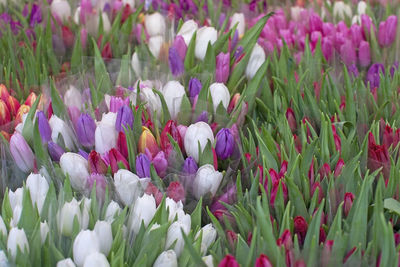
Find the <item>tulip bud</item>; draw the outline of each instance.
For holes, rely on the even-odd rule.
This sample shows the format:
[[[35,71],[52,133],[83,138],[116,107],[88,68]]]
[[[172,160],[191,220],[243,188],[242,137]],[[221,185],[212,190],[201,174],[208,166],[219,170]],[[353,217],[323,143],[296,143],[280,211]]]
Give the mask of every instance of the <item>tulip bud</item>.
[[[51,2],[51,6],[50,6],[53,16],[61,21],[66,21],[71,15],[71,8],[67,0],[55,0]]]
[[[223,176],[219,171],[215,171],[214,167],[209,164],[207,164],[200,167],[197,172],[196,175],[193,186],[193,192],[194,196],[199,200],[201,196],[205,196],[208,192],[209,194],[210,192],[213,197],[215,195],[222,180]]]
[[[216,42],[217,38],[217,32],[215,28],[211,27],[203,27],[199,29],[198,29],[196,38],[195,55],[197,59],[203,60],[206,54],[207,49],[209,42],[212,45]]]
[[[40,225],[41,244],[43,245],[44,244],[46,240],[50,230],[49,227],[49,226],[46,221],[45,222],[41,222]]]
[[[153,265],[153,267],[177,267],[178,265],[176,254],[174,250],[168,250],[163,252],[158,256]]]
[[[130,169],[129,163],[117,149],[113,148],[108,153],[108,157],[109,159],[112,172],[112,173],[116,173],[118,171],[119,167],[119,163],[123,163],[121,164],[124,165],[126,169]]]
[[[87,188],[88,190],[92,190],[93,187],[96,182],[96,194],[97,200],[104,200],[105,193],[106,189],[106,182],[105,177],[101,174],[95,173],[91,173],[89,177],[87,179]]]
[[[333,16],[338,19],[343,20],[347,17],[350,18],[352,17],[352,11],[350,6],[346,4],[342,1],[337,1],[334,3],[333,10]]]
[[[354,201],[354,194],[353,194],[350,192],[346,192],[344,198],[344,208],[343,206],[345,215],[347,217],[350,211]]]
[[[66,202],[61,209],[57,215],[58,229],[60,233],[66,236],[70,236],[72,233],[74,220],[76,216],[76,218],[79,224],[81,224],[82,220],[82,214],[80,210],[79,204],[74,197],[71,202]]]
[[[95,151],[91,151],[88,158],[88,167],[89,173],[95,173],[102,174],[106,174],[107,172],[108,167],[107,166],[103,159],[102,159],[100,154]]]
[[[153,183],[149,182],[145,191],[145,194],[151,195],[155,198],[156,202],[157,207],[161,202],[163,198],[163,193],[160,192],[160,191]]]
[[[55,115],[54,115],[50,118],[49,122],[52,132],[51,136],[53,142],[57,143],[59,137],[62,137],[64,143],[66,148],[72,151],[75,147],[74,137],[73,133],[71,129],[65,122]]]
[[[8,91],[8,90],[4,84],[0,84],[0,99],[4,101],[8,101],[7,100],[10,95]]]
[[[43,111],[39,111],[37,114],[38,124],[38,126],[42,141],[42,143],[46,143],[50,141],[51,139],[51,129],[48,121]]]
[[[355,48],[351,41],[346,41],[340,48],[340,54],[342,59],[347,66],[349,66],[355,63],[356,61],[356,53]]]
[[[286,117],[290,128],[292,132],[295,132],[297,128],[297,125],[295,115],[293,109],[289,108],[288,108],[286,112]]]
[[[176,36],[172,45],[172,46],[176,51],[179,56],[180,60],[181,58],[182,64],[185,59],[187,50],[187,45],[186,45],[184,40],[183,37],[178,35],[179,36]]]
[[[285,229],[281,236],[277,241],[277,245],[280,246],[284,246],[286,250],[288,250],[292,248],[293,244],[290,231],[287,229]]]
[[[6,104],[3,100],[0,99],[0,126],[9,123],[11,120],[11,115],[9,110]]]
[[[48,144],[48,151],[50,156],[53,161],[58,162],[60,162],[59,161],[61,157],[65,152],[63,148],[62,148],[57,144],[51,141]]]
[[[337,177],[340,175],[344,165],[344,163],[343,159],[339,159],[336,165],[334,172],[334,176]]]
[[[31,149],[27,143],[24,138],[20,133],[16,131],[12,136],[10,140],[10,151],[13,158],[15,162],[19,169],[20,169],[24,172],[28,172],[34,168],[34,157],[33,153]]]
[[[79,234],[77,235],[73,244],[73,254],[74,262],[79,266],[83,266],[86,258],[92,253],[99,252],[100,252],[100,242],[98,237],[94,231],[86,230],[79,232]]]
[[[144,154],[139,154],[136,158],[136,169],[137,175],[141,178],[150,177],[150,161],[146,155]]]
[[[117,142],[117,148],[120,153],[126,158],[130,157],[129,156],[127,145],[126,137],[124,133],[123,132],[119,132]]]
[[[230,67],[230,57],[229,53],[224,54],[226,53],[221,52],[216,58],[216,82],[221,83],[226,83],[229,77]]]
[[[175,242],[175,244],[173,250],[174,250],[177,256],[178,257],[179,257],[183,249],[184,243],[184,241],[181,230],[182,231],[187,235],[189,234],[191,226],[191,221],[189,215],[189,220],[183,221],[179,221],[179,220],[172,223],[168,230],[166,239],[165,248],[166,249],[170,248]]]
[[[92,117],[88,114],[81,114],[78,119],[76,125],[76,129],[78,140],[82,145],[86,147],[90,147],[94,146],[95,142],[95,135],[96,125]]]
[[[92,252],[86,257],[84,262],[83,267],[90,267],[94,266],[99,267],[110,267],[110,265],[105,255],[101,253],[97,252]]]
[[[185,190],[181,183],[177,181],[175,181],[170,183],[167,189],[167,197],[172,199],[176,202],[183,201],[181,202],[185,202]]]
[[[198,27],[197,23],[193,20],[187,20],[182,24],[180,29],[177,34],[177,36],[182,36],[187,46],[189,46],[189,44],[192,38],[193,34],[197,31]]]
[[[383,47],[387,47],[391,45],[394,41],[396,39],[397,25],[397,17],[394,15],[392,15],[388,17],[386,21],[384,21],[380,22],[379,26],[378,39],[379,44]]]
[[[366,78],[366,83],[370,85],[370,90],[374,89],[375,88],[379,88],[380,84],[380,79],[381,71],[383,75],[385,74],[385,70],[383,64],[377,63],[375,63],[371,65],[367,73]]]
[[[12,96],[7,96],[9,97],[5,100],[2,100],[6,102],[7,106],[11,116],[13,117],[16,116],[17,113],[20,107],[20,104],[16,98]]]
[[[212,83],[209,88],[214,108],[214,112],[217,112],[217,109],[221,102],[226,111],[227,108],[230,100],[230,94],[228,88],[222,83]]]
[[[163,36],[159,35],[158,36],[154,36],[150,37],[148,43],[149,49],[151,53],[156,59],[159,58],[161,49],[164,42]]]
[[[47,181],[43,176],[39,174],[35,174],[31,173],[27,178],[26,182],[26,186],[29,190],[31,198],[33,204],[37,204],[36,205],[38,209],[40,215],[49,189],[49,185]]]
[[[216,145],[215,147],[216,153],[219,159],[224,160],[225,160],[231,156],[233,152],[235,143],[234,142],[234,138],[229,128],[223,128],[217,133],[216,138]]]
[[[3,218],[2,218],[0,214],[0,232],[3,237],[7,237],[7,229],[4,222]]]
[[[359,1],[357,7],[357,12],[360,16],[361,15],[366,13],[367,5],[365,1]]]
[[[251,53],[250,58],[245,71],[247,78],[250,79],[254,77],[258,70],[265,61],[265,54],[264,50],[261,46],[256,43]]]
[[[197,123],[190,125],[187,130],[185,135],[184,142],[185,150],[188,156],[192,157],[197,162],[199,161],[199,157],[200,153],[202,153],[208,142],[214,143],[214,138],[213,133],[210,127],[207,123],[203,122],[197,122]],[[200,152],[199,149],[199,142],[200,144]]]
[[[101,154],[108,152],[108,151],[116,146],[118,132],[115,130],[115,126],[117,117],[117,114],[110,112],[108,113],[103,115],[101,122],[97,125],[97,127],[95,131],[95,145],[96,151],[100,153]]]
[[[144,194],[143,196],[139,198],[135,201],[134,206],[129,218],[129,223],[130,227],[135,234],[139,232],[142,222],[146,228],[147,227],[154,216],[156,211],[156,204],[155,199],[152,195]]]
[[[64,174],[66,175],[68,174],[72,187],[76,190],[82,191],[85,189],[87,177],[89,176],[88,168],[88,164],[87,160],[78,154],[67,152],[62,155],[60,159],[60,166]]]
[[[198,167],[196,161],[191,157],[187,157],[183,165],[182,172],[185,174],[196,174],[198,169]]]
[[[368,168],[372,171],[374,171],[382,167],[383,167],[383,174],[385,178],[388,178],[390,173],[390,166],[391,164],[389,154],[386,146],[384,145],[378,145],[375,143],[375,139],[372,133],[369,133],[368,146],[368,159],[367,164]]]
[[[231,29],[237,24],[236,30],[238,31],[239,36],[243,36],[244,35],[245,27],[245,18],[243,13],[234,13],[231,18],[231,20],[230,29]]]
[[[14,262],[15,260],[17,255],[18,247],[23,253],[25,252],[29,253],[29,245],[24,229],[12,228],[11,228],[7,241],[7,247],[9,254],[11,257]]]
[[[57,263],[56,267],[76,267],[76,266],[72,260],[70,259],[72,258],[68,258],[63,260],[57,262]]]
[[[134,202],[143,192],[147,185],[149,181],[147,178],[139,179],[139,177],[128,170],[120,169],[114,175],[114,180],[115,188],[121,200],[124,205],[129,206],[134,203]]]
[[[178,117],[177,116],[180,111],[182,100],[185,94],[185,90],[183,86],[177,81],[170,81],[165,84],[165,85],[162,90],[163,95],[172,119],[174,120]]]
[[[175,121],[171,120],[169,120],[166,124],[162,132],[160,138],[161,140],[160,145],[161,143],[161,148],[165,151],[172,149],[170,141],[168,137],[168,134],[174,139],[182,150],[183,146],[183,142]]]
[[[192,104],[196,96],[200,93],[202,86],[201,82],[196,78],[191,78],[189,82],[189,96]]]
[[[222,259],[218,266],[219,267],[240,267],[239,263],[236,260],[234,256],[228,254]]]
[[[305,219],[301,216],[296,216],[294,219],[294,233],[297,234],[298,238],[300,244],[303,244],[307,233],[308,225]]]
[[[164,17],[159,13],[157,12],[150,15],[146,15],[145,20],[145,27],[147,32],[150,36],[165,35],[166,31],[166,27]]]
[[[132,109],[127,106],[128,105],[124,105],[118,109],[117,117],[115,127],[118,132],[124,131],[124,128],[128,128],[129,126],[132,130],[134,118],[133,114]]]
[[[122,210],[121,209],[118,203],[114,201],[111,201],[108,205],[106,211],[105,217],[106,221],[113,222],[114,218],[119,215]]]
[[[33,92],[31,92],[27,98],[25,102],[25,106],[26,105],[30,107],[34,104],[37,98],[37,95]]]
[[[256,259],[255,266],[256,267],[271,267],[273,266],[270,261],[268,257],[268,256],[264,255],[266,254],[262,254]]]
[[[217,235],[216,229],[214,228],[212,224],[208,224],[203,227],[202,227],[200,231],[196,233],[195,239],[199,239],[201,232],[202,234],[201,247],[201,251],[204,255],[206,253],[208,249],[216,239]]]
[[[165,153],[162,151],[161,151],[157,153],[157,155],[153,158],[152,162],[155,169],[158,175],[162,178],[166,175],[166,171],[168,167],[168,161],[167,161]]]
[[[19,188],[14,191],[16,192],[12,192],[9,188],[9,195],[10,205],[13,211],[17,206],[22,206],[23,194],[24,189],[23,188]]]
[[[66,92],[64,96],[64,103],[66,106],[67,107],[75,107],[79,109],[77,110],[81,110],[83,101],[82,100],[82,96],[80,92],[79,92],[77,88],[71,85],[69,89]]]
[[[112,245],[113,239],[111,225],[109,222],[103,221],[97,221],[94,227],[94,231],[97,235],[100,242],[100,252],[104,254],[104,255],[108,255],[110,251]]]
[[[139,139],[138,149],[139,153],[146,153],[146,150],[148,150],[153,158],[159,151],[159,149],[155,138],[151,132],[147,127],[142,127],[143,131]]]

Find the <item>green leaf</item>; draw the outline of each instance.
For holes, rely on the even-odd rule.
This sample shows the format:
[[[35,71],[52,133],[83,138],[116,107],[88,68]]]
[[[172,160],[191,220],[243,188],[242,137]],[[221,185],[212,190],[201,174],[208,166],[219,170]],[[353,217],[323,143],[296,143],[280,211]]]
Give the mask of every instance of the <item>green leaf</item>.
[[[196,36],[196,31],[193,35],[188,47],[184,63],[185,69],[185,71],[189,71],[190,70],[194,67],[195,55]]]
[[[191,227],[192,229],[196,229],[198,226],[200,229],[201,225],[201,221],[202,203],[202,197],[201,197],[197,204],[195,209],[191,214]]]

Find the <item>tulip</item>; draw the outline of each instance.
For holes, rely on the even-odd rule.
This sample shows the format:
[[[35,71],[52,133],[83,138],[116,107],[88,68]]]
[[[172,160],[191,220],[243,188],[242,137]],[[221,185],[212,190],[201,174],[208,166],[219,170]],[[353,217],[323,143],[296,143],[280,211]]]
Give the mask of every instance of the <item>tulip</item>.
[[[67,0],[55,0],[51,2],[51,4],[50,8],[52,13],[54,17],[62,21],[66,21],[71,15],[71,8]]]
[[[95,142],[95,135],[96,125],[92,117],[88,114],[81,114],[77,120],[76,127],[76,129],[78,140],[82,145],[86,147],[90,147],[94,146]]]
[[[204,255],[206,253],[208,249],[216,239],[217,235],[216,229],[214,228],[212,224],[208,224],[203,227],[202,227],[200,231],[196,233],[195,239],[199,239],[201,232],[202,234],[201,247],[201,251]]]
[[[13,211],[17,206],[22,206],[23,194],[24,189],[23,188],[19,188],[14,191],[16,192],[12,192],[9,188],[9,195],[10,205]]]
[[[60,166],[64,174],[66,175],[68,174],[72,187],[77,190],[82,191],[85,189],[86,184],[86,180],[89,175],[88,168],[88,164],[85,158],[75,153],[67,152],[62,155],[60,159]]]
[[[287,229],[285,229],[281,236],[277,241],[277,245],[280,246],[284,246],[286,250],[290,250],[292,248],[293,244],[290,231]]]
[[[72,150],[75,148],[74,136],[72,131],[71,129],[65,122],[55,115],[52,115],[52,116],[49,121],[50,126],[52,131],[51,137],[53,142],[57,143],[57,142],[60,136],[61,137],[67,149]]]
[[[148,157],[144,154],[139,154],[136,158],[136,169],[137,175],[141,178],[150,177],[150,161]]]
[[[224,54],[226,53],[221,52],[216,58],[216,82],[220,83],[224,83],[228,80],[229,76],[230,61],[230,57],[229,53]]]
[[[189,44],[192,38],[194,33],[197,31],[198,27],[197,23],[193,20],[186,20],[182,25],[177,34],[177,36],[182,36],[187,46],[189,46]]]
[[[153,267],[177,267],[178,265],[177,258],[176,254],[174,250],[168,250],[163,252],[158,256],[153,265]]]
[[[197,122],[197,123],[190,125],[187,130],[185,136],[184,141],[184,145],[187,155],[193,158],[197,163],[199,160],[200,153],[202,153],[209,140],[213,145],[214,139],[213,133],[210,127],[207,123],[203,122]],[[200,151],[199,148],[199,143],[200,145]]]
[[[192,104],[196,96],[200,93],[202,86],[201,82],[196,78],[191,78],[189,82],[189,96]]]
[[[20,133],[16,131],[12,136],[10,140],[10,151],[13,158],[18,168],[25,172],[28,172],[34,168],[34,157],[33,153],[31,149],[27,143],[24,138]]]
[[[355,195],[350,192],[346,192],[344,198],[344,207],[343,205],[345,216],[347,217],[350,211],[354,201]]]
[[[96,151],[100,153],[101,154],[108,152],[108,151],[116,146],[118,132],[115,129],[117,114],[109,112],[109,113],[103,115],[101,122],[97,125],[97,127],[95,131],[95,145]]]
[[[75,198],[73,198],[71,202],[66,202],[61,209],[57,215],[58,229],[60,233],[66,236],[70,236],[72,233],[73,228],[73,224],[75,217],[80,225],[82,225],[82,214],[80,210],[79,203],[77,202]]]
[[[340,18],[338,19],[343,20],[347,17],[351,18],[352,16],[352,11],[350,6],[346,4],[342,1],[337,1],[334,3],[333,10],[333,16],[336,18]]]
[[[195,53],[196,58],[203,60],[206,54],[207,48],[209,43],[212,45],[216,42],[217,38],[217,31],[212,27],[205,27],[207,26],[200,28],[197,32],[196,40]]]
[[[200,167],[197,172],[196,175],[193,186],[193,192],[194,196],[198,199],[202,196],[206,195],[207,193],[211,193],[211,197],[215,195],[222,180],[223,176],[221,172],[215,170],[213,166],[209,164],[207,164]]]
[[[0,232],[3,237],[7,237],[7,229],[4,222],[3,218],[2,218],[0,214]]]
[[[143,131],[140,137],[139,138],[138,149],[139,153],[146,153],[146,150],[148,150],[153,158],[159,151],[159,149],[155,138],[151,132],[148,128],[143,126],[142,129]]]
[[[232,185],[234,186],[230,186],[226,192],[220,196],[211,204],[210,209],[213,212],[220,210],[226,209],[224,205],[221,203],[233,204],[236,200],[236,194],[237,190],[236,185]]]
[[[177,81],[170,81],[165,84],[165,85],[162,90],[163,95],[172,119],[174,120],[178,117],[177,116],[180,111],[182,100],[185,94],[185,90],[183,86]]]
[[[361,41],[360,43],[359,50],[359,61],[361,66],[364,67],[368,66],[370,63],[371,59],[370,52],[370,48],[369,43],[365,41]]]
[[[17,255],[18,247],[23,253],[25,252],[29,253],[29,245],[24,229],[12,228],[11,228],[7,241],[7,247],[9,254],[11,257],[14,262],[15,260]]]
[[[62,148],[57,144],[51,141],[48,144],[48,151],[50,156],[53,161],[58,162],[60,162],[59,161],[61,157],[65,152],[63,148]]]
[[[110,112],[114,112],[117,113],[120,108],[125,105],[129,107],[129,98],[122,99],[121,97],[111,96],[107,94],[105,96],[105,100]]]
[[[106,174],[107,172],[108,167],[107,166],[103,159],[102,159],[100,154],[95,151],[91,151],[88,158],[88,167],[89,173],[95,173],[102,174]]]
[[[163,198],[163,193],[161,193],[159,189],[151,182],[149,182],[145,191],[145,194],[151,195],[155,198],[156,202],[157,207],[161,202]]]
[[[273,266],[269,259],[265,254],[261,254],[256,260],[255,265],[257,267],[271,267]]]
[[[120,214],[122,210],[121,209],[118,203],[112,200],[108,205],[106,211],[105,217],[106,221],[111,222],[113,222],[114,218]]]
[[[230,29],[231,29],[237,24],[236,30],[238,31],[239,36],[243,36],[244,35],[245,27],[245,18],[243,13],[234,13],[231,18],[231,20]]]
[[[128,170],[120,169],[114,175],[114,180],[115,188],[121,200],[124,205],[129,206],[133,204],[138,197],[142,194],[144,190],[147,186],[149,179],[141,179],[136,175]]]
[[[180,76],[184,71],[184,64],[183,60],[179,55],[178,50],[173,46],[169,48],[169,54],[168,58],[169,62],[169,66],[171,70],[171,73],[175,76]]]
[[[86,230],[79,232],[79,234],[77,235],[73,244],[73,254],[74,262],[79,266],[83,266],[86,258],[92,253],[99,252],[100,252],[100,241],[98,237],[94,231]]]
[[[356,53],[355,48],[351,41],[345,41],[347,42],[340,47],[340,54],[342,59],[347,66],[349,66],[355,63],[356,61]]]
[[[6,101],[10,95],[8,91],[8,90],[4,84],[0,84],[0,99],[4,101]]]
[[[179,57],[182,61],[182,63],[185,59],[186,54],[187,50],[187,46],[185,42],[183,37],[178,35],[179,36],[176,36],[172,45],[176,51],[179,56]]]
[[[168,167],[168,162],[166,158],[166,154],[162,151],[159,151],[156,156],[153,158],[152,163],[158,175],[162,178],[166,175],[166,171]]]
[[[105,195],[106,187],[106,182],[105,177],[101,174],[95,173],[91,173],[89,177],[87,179],[87,188],[88,190],[92,190],[93,187],[96,182],[96,196],[98,200],[103,200]]]
[[[6,103],[2,100],[0,98],[0,126],[9,123],[11,120],[11,115]]]
[[[366,13],[367,5],[365,1],[359,1],[357,7],[357,12],[360,16],[361,15]]]
[[[128,162],[124,157],[117,149],[113,148],[108,153],[108,157],[110,162],[111,170],[113,174],[117,172],[119,168],[119,164],[123,163],[122,164],[126,169],[130,169],[129,163]]]
[[[258,70],[265,61],[266,55],[265,57],[265,53],[262,47],[256,43],[251,53],[250,58],[245,71],[247,78],[250,79],[254,77]]]
[[[43,245],[44,244],[46,240],[50,230],[49,227],[48,223],[45,221],[46,222],[41,222],[40,225],[41,244]]]
[[[73,106],[78,108],[78,110],[81,110],[83,101],[82,102],[82,97],[81,93],[77,90],[77,88],[71,85],[69,89],[66,92],[64,96],[64,103],[66,107],[71,107]]]
[[[203,256],[202,259],[204,263],[205,263],[207,267],[214,267],[214,261],[212,256],[210,255],[206,256]]]
[[[384,21],[380,22],[379,26],[378,39],[379,44],[383,47],[387,47],[391,45],[394,41],[396,39],[397,25],[397,17],[394,15],[392,15],[388,17],[386,21]]]
[[[217,133],[216,138],[216,145],[215,147],[216,153],[219,159],[224,160],[228,158],[232,155],[234,148],[235,143],[234,142],[234,138],[229,128],[223,128]]]
[[[117,148],[120,153],[126,158],[129,158],[129,155],[127,145],[126,136],[123,132],[119,132],[117,142]]]
[[[175,244],[173,250],[174,250],[177,256],[178,257],[179,257],[183,249],[184,244],[184,240],[182,234],[182,230],[187,236],[189,233],[191,225],[190,224],[190,219],[186,222],[180,221],[176,221],[172,223],[168,230],[166,239],[165,248],[166,249],[170,248],[174,242]]]
[[[294,219],[294,233],[297,234],[298,238],[300,244],[303,244],[307,233],[308,225],[305,219],[301,216],[296,216]]]
[[[15,97],[9,95],[7,99],[6,100],[2,100],[6,103],[7,106],[11,116],[14,117],[16,116],[18,111],[20,107],[20,103],[18,101]]]
[[[169,214],[168,219],[170,222],[174,221],[174,220],[176,216],[178,212],[179,214],[183,212],[183,205],[181,201],[176,201],[168,197],[167,197],[165,202],[167,210],[168,210]],[[179,218],[178,219],[179,221]]]
[[[374,89],[375,88],[379,88],[380,84],[380,79],[381,71],[383,76],[385,74],[385,70],[383,64],[377,63],[376,63],[372,65],[371,66],[368,71],[366,77],[366,81],[368,85],[368,82],[370,86],[370,90]]]
[[[156,211],[156,204],[155,199],[152,195],[144,194],[144,195],[136,200],[134,204],[133,209],[130,215],[129,220],[130,227],[136,235],[139,231],[142,224],[143,223],[145,228],[146,227],[147,227],[154,216]]]
[[[63,260],[57,262],[57,263],[56,267],[74,267],[76,266],[72,260],[70,259],[72,258],[68,258]]]
[[[110,251],[112,245],[113,239],[111,225],[109,222],[103,221],[97,221],[94,227],[94,231],[97,235],[100,242],[100,252],[104,254],[104,255],[108,255]]]
[[[170,183],[167,189],[167,196],[177,202],[181,201],[184,202],[185,202],[185,190],[181,183],[177,181],[175,181]]]
[[[390,159],[387,148],[385,145],[378,145],[375,143],[375,139],[372,133],[369,133],[368,146],[368,160],[367,164],[368,168],[372,171],[374,171],[382,167],[383,167],[383,174],[385,178],[388,178],[390,173]]]
[[[115,127],[118,132],[124,131],[124,129],[130,127],[132,130],[134,118],[132,109],[127,106],[128,105],[124,105],[118,109],[117,117]]]
[[[141,72],[141,70],[140,61],[137,53],[135,51],[132,56],[131,63],[132,68],[134,71],[136,75],[140,76]]]
[[[43,111],[39,111],[37,114],[38,124],[39,132],[41,136],[42,142],[45,143],[49,142],[51,139],[51,129],[48,121]]]
[[[187,157],[183,165],[182,172],[185,174],[196,174],[198,167],[196,161],[191,157]]]
[[[101,253],[97,252],[92,252],[91,254],[86,257],[84,262],[83,267],[90,267],[94,266],[101,267],[110,267],[110,265],[105,255]]]
[[[27,178],[26,182],[26,186],[29,190],[31,198],[33,204],[37,204],[36,205],[40,214],[49,189],[49,185],[47,181],[43,176],[39,174],[35,174],[31,173]]]
[[[178,144],[181,149],[183,148],[183,144],[181,136],[177,127],[177,125],[175,121],[171,120],[168,120],[160,136],[161,141],[160,144],[162,150],[167,151],[171,149],[172,149],[170,141],[168,137],[169,134],[173,139]]]
[[[156,12],[150,15],[146,15],[145,20],[145,27],[147,32],[151,37],[159,35],[165,35],[166,31],[166,27],[164,18],[160,13]]]
[[[160,53],[162,45],[164,41],[163,37],[160,35],[156,36],[154,36],[150,37],[148,46],[151,53],[156,59],[159,58]]]
[[[239,263],[236,260],[234,256],[228,254],[222,259],[218,266],[219,267],[240,267]]]
[[[148,87],[143,87],[145,88],[141,88],[140,95],[142,102],[146,103],[146,108],[150,110],[152,115],[153,114],[156,110],[159,117],[161,108],[161,102],[159,96],[154,93],[152,89]]]

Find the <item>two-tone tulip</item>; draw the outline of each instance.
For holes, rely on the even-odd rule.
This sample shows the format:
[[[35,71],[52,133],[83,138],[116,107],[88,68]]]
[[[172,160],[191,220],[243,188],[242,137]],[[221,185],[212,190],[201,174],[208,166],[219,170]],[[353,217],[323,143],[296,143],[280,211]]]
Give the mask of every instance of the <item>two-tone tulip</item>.
[[[151,132],[148,128],[143,126],[142,129],[143,131],[140,137],[139,138],[138,145],[138,149],[139,153],[146,153],[146,150],[150,153],[153,158],[159,151],[159,148],[157,142],[155,138]]]

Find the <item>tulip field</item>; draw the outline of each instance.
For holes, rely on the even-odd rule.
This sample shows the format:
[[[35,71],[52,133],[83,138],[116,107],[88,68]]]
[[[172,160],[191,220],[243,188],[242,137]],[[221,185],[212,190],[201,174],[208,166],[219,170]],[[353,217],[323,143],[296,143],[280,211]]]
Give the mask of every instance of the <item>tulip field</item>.
[[[170,267],[186,266],[229,267],[400,266],[400,49],[399,0],[98,0],[0,0],[0,266],[115,267],[141,266]]]

